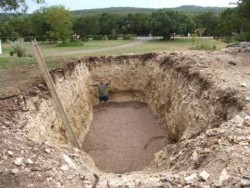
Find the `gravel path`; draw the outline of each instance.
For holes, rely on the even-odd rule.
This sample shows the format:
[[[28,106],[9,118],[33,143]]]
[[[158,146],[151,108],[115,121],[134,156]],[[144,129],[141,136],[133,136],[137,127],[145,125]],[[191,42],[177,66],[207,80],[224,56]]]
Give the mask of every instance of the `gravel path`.
[[[135,102],[128,103],[110,103],[107,111],[95,112],[92,124],[83,144],[83,150],[89,154],[95,162],[97,167],[101,170],[108,172],[121,173],[132,171],[142,170],[145,167],[150,164],[154,157],[154,154],[165,146],[166,139],[162,138],[154,139],[149,142],[153,137],[157,137],[166,134],[163,128],[158,123],[152,112],[148,106],[144,104]],[[143,147],[148,144],[146,149]]]

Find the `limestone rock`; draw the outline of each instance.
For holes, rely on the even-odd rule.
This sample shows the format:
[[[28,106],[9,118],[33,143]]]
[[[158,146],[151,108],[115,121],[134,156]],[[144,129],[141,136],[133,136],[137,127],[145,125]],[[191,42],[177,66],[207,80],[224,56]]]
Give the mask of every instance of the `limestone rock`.
[[[27,164],[33,164],[34,162],[30,159],[28,159],[24,162]]]
[[[7,151],[8,155],[12,157],[13,156],[13,152],[11,151]]]
[[[194,151],[192,154],[192,158],[195,162],[196,161],[199,159],[199,155],[198,155],[197,151]]]
[[[230,177],[228,174],[226,169],[224,168],[221,173],[219,178],[218,185],[218,186],[222,186]]]
[[[242,179],[240,183],[241,187],[245,187],[243,188],[248,187],[250,188],[250,180],[248,179]]]
[[[250,144],[250,136],[238,136],[234,138],[235,143],[245,142],[249,142]]]
[[[69,166],[70,167],[76,169],[76,166],[70,157],[69,157],[65,154],[63,154],[63,158],[65,161]]]
[[[246,116],[244,120],[244,125],[246,126],[250,126],[250,116]]]
[[[45,148],[45,152],[48,154],[52,151],[48,148]]]
[[[186,184],[191,184],[195,182],[198,178],[197,174],[195,173],[194,173],[190,175],[185,177],[184,179]]]
[[[244,83],[240,83],[241,88],[242,87],[246,87],[247,83],[243,82]]]
[[[199,176],[201,180],[206,181],[210,176],[210,174],[204,170],[199,174]]]
[[[210,137],[215,136],[216,136],[220,133],[215,129],[211,129],[206,131],[206,135]]]
[[[69,166],[67,165],[62,165],[60,169],[64,171],[67,171],[69,168]]]
[[[18,174],[19,170],[15,168],[16,169],[12,169],[11,172],[13,174]]]
[[[23,163],[23,157],[17,157],[14,162],[15,165],[20,167]]]

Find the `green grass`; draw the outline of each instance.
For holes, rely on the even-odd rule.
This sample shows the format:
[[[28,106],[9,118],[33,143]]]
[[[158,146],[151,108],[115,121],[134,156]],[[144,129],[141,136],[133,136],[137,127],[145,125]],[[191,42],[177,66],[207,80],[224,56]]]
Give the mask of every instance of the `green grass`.
[[[159,52],[177,50],[189,50],[192,46],[192,40],[190,39],[177,39],[173,41],[161,41],[157,40],[149,41],[145,43],[142,45],[131,48],[119,49],[110,51],[106,51],[90,53],[67,55],[64,57],[72,58],[70,57],[79,56],[95,56],[114,55],[134,54],[150,53],[151,52]],[[201,39],[199,44],[204,44],[209,45],[211,46],[216,45],[216,50],[219,50],[226,47],[227,44],[220,41],[218,41],[210,39]]]
[[[133,47],[113,50],[100,51],[96,52],[82,53],[79,51],[86,50],[111,47],[118,46],[133,42],[133,41],[120,40],[108,41],[96,41],[84,42],[84,46],[75,47],[59,47],[55,44],[51,45],[39,43],[39,46],[41,50],[49,69],[58,67],[66,62],[68,58],[73,58],[81,56],[95,56],[114,55],[133,54],[137,54],[153,52],[158,52],[176,50],[189,50],[192,45],[192,39],[177,39],[173,41],[149,41],[141,45]],[[23,57],[25,58],[10,57],[9,53],[11,49],[11,45],[8,43],[3,43],[3,54],[0,55],[0,91],[10,86],[16,86],[25,82],[32,79],[40,74],[38,68],[35,58],[31,58]],[[200,40],[200,44],[212,45],[216,45],[218,51],[219,50],[227,45],[219,41],[207,39],[205,40]],[[28,53],[33,54],[30,43],[28,46]],[[74,54],[62,54],[65,52],[76,52],[76,51],[80,53]]]
[[[107,41],[104,40],[100,41],[93,41],[85,42],[84,41],[83,46],[75,47],[58,47],[57,44],[50,45],[48,44],[44,44],[40,43],[39,46],[44,56],[52,56],[58,52],[68,52],[76,50],[86,50],[102,48],[112,47],[121,45],[126,44],[131,42],[132,41],[120,40],[115,40]]]
[[[85,45],[81,42],[65,42],[67,43],[63,43],[57,44],[57,47],[80,47]]]

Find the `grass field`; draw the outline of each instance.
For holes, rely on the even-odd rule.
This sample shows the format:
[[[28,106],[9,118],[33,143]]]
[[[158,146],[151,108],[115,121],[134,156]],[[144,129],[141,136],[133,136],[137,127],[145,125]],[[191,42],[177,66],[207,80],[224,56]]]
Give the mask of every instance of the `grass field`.
[[[173,41],[148,41],[140,45],[117,49],[111,50],[107,48],[114,47],[128,44],[135,41],[126,41],[122,40],[110,41],[95,41],[85,42],[84,46],[76,47],[59,47],[54,44],[52,45],[45,44],[39,43],[40,48],[47,64],[49,68],[54,68],[59,66],[66,62],[68,58],[71,58],[83,56],[96,56],[111,55],[134,54],[138,54],[152,52],[157,52],[175,50],[188,50],[192,45],[191,39],[177,39]],[[11,49],[11,45],[8,43],[3,43],[3,54],[0,55],[0,90],[4,89],[10,86],[15,86],[28,80],[32,79],[40,74],[38,68],[36,60],[33,58],[26,58],[10,57],[9,53]],[[208,39],[201,39],[200,42],[210,46],[216,45],[218,51],[219,50],[227,45],[219,41]],[[28,54],[33,54],[32,49],[30,43],[27,48]],[[95,49],[102,49],[102,51],[89,52]],[[72,55],[68,52],[78,52]]]
[[[95,53],[87,53],[81,55],[83,56],[104,55],[115,55],[134,54],[139,54],[153,52],[159,52],[177,50],[189,50],[192,46],[192,41],[189,39],[177,39],[173,41],[161,41],[157,40],[149,41],[145,43],[142,45],[131,48],[121,49],[111,51],[107,51]],[[199,44],[205,44],[213,46],[214,45],[217,47],[216,50],[219,50],[226,47],[227,44],[223,43],[223,42],[210,39],[201,39]],[[68,55],[67,57],[73,57],[72,55]],[[77,54],[78,56],[82,54]]]

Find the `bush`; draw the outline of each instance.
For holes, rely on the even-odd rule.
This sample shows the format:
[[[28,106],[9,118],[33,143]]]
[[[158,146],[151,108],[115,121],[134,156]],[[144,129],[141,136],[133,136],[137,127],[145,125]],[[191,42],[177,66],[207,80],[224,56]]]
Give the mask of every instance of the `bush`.
[[[28,55],[26,54],[27,48],[24,42],[20,41],[14,41],[16,42],[11,42],[12,48],[12,50],[10,52],[10,56],[14,56],[16,53],[17,57],[21,58],[19,57],[25,57]]]
[[[102,40],[102,37],[104,36],[100,35],[94,35],[93,38],[93,40]]]
[[[25,55],[25,51],[27,50],[21,47],[16,47],[15,49],[16,53],[19,58],[22,57],[26,56]]]
[[[102,40],[108,40],[108,36],[107,35],[103,35],[105,36],[102,36]]]
[[[9,53],[11,57],[13,57],[15,53],[12,49]]]
[[[117,40],[118,38],[118,36],[116,35],[108,35],[108,40]]]
[[[135,35],[130,34],[126,34],[123,38],[125,40],[133,40],[134,36]]]
[[[250,41],[250,32],[247,32],[243,33],[241,37],[242,41]]]
[[[89,38],[84,37],[79,39],[81,40],[79,41],[84,42],[88,42],[89,40]]]
[[[224,37],[222,40],[222,42],[229,43],[233,43],[235,41],[234,38],[235,37]]]

